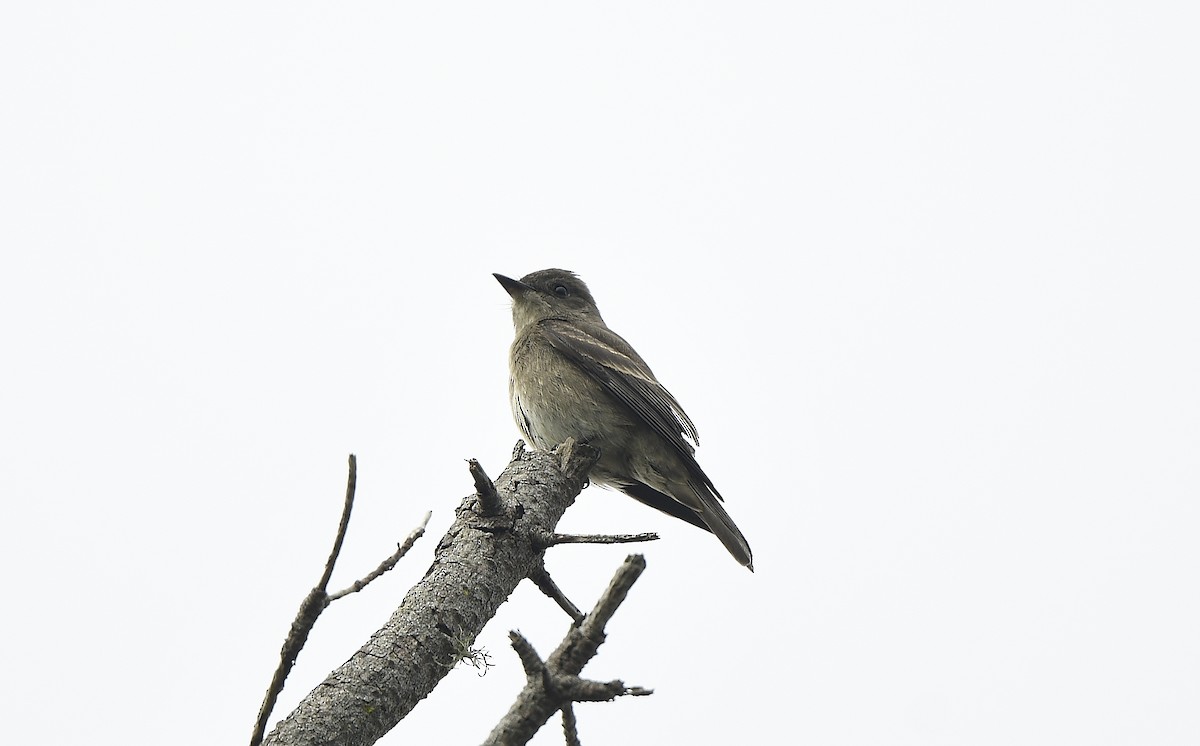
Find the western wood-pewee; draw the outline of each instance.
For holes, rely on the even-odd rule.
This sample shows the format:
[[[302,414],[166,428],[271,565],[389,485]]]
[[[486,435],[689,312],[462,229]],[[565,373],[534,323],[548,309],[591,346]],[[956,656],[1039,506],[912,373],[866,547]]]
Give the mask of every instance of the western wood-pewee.
[[[674,397],[656,379],[648,366],[627,342],[607,327],[586,284],[572,272],[549,268],[525,276],[519,281],[498,274],[494,275],[511,297],[516,336],[510,351],[510,394],[514,418],[527,439],[538,449],[551,449],[570,437],[597,447],[602,455],[589,476],[594,483],[615,488],[644,503],[715,534],[737,561],[753,570],[751,548],[721,504],[723,499],[695,459],[693,443],[699,443],[696,428]]]

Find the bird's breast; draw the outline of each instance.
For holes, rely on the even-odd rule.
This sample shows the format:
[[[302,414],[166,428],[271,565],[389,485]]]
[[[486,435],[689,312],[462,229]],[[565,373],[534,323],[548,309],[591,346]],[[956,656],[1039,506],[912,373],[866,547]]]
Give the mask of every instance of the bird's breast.
[[[514,342],[510,358],[510,393],[513,416],[518,426],[533,445],[541,449],[551,449],[569,438],[600,444],[611,437],[613,429],[626,427],[630,424],[625,417],[615,417],[612,399],[602,387],[543,340],[527,336]]]

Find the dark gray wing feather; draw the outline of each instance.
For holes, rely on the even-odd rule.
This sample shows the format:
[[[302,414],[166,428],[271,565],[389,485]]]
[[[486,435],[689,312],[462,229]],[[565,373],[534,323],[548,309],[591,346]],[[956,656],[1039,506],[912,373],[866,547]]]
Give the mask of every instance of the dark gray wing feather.
[[[657,381],[647,364],[622,337],[604,327],[593,327],[587,331],[558,319],[550,319],[540,322],[546,338],[555,349],[577,364],[579,368],[604,387],[631,410],[679,453],[689,473],[707,487],[717,499],[724,500],[693,456],[694,449],[685,436],[698,445],[698,434],[695,426],[671,393]]]

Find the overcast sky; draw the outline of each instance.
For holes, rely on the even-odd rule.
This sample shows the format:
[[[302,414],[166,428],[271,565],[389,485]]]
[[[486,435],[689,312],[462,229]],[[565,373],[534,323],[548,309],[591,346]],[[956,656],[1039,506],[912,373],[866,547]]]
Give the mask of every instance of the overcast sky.
[[[1198,16],[1194,3],[1042,2],[998,3],[406,3],[7,3],[0,12],[0,559],[6,572],[0,693],[5,739],[14,743],[244,743],[298,602],[319,577],[341,506],[347,454],[359,457],[358,506],[333,585],[364,575],[432,510],[429,534],[392,574],[323,615],[279,702],[279,718],[367,639],[424,571],[461,498],[472,491],[466,458],[498,477],[518,436],[506,396],[509,299],[492,277],[560,266],[582,274],[610,325],[634,344],[699,425],[701,461],[754,548],[756,574],[739,567],[713,537],[616,494],[589,487],[560,526],[574,532],[661,532],[589,675],[654,688],[654,696],[577,707],[583,743],[1044,744],[1194,744],[1200,741],[1200,302]],[[495,665],[485,677],[460,666],[381,743],[478,743],[524,683],[506,632],[518,628],[546,655],[566,633],[567,617],[527,583],[478,638]],[[629,548],[565,546],[549,552],[548,567],[576,604],[589,608]],[[562,743],[556,720],[534,742]]]

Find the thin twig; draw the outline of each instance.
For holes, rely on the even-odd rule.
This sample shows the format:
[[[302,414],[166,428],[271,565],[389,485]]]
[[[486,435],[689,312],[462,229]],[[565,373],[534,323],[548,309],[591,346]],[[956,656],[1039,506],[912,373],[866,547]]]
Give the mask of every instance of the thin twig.
[[[357,463],[354,454],[349,455],[349,468],[345,500],[343,510],[334,544],[326,563],[322,577],[317,587],[322,591],[326,590],[344,541],[352,511],[355,496]]]
[[[545,595],[553,600],[573,619],[576,626],[583,622],[584,616],[582,611],[566,597],[564,593],[557,585],[546,570],[544,564],[536,568],[530,573],[529,577]]]
[[[612,535],[608,534],[566,534],[554,533],[544,540],[547,547],[563,544],[587,543],[592,544],[612,544],[654,541],[660,538],[657,533],[649,532],[648,533]]]
[[[285,682],[319,615],[330,602],[326,590],[346,534],[354,500],[356,485],[356,458],[352,453],[349,457],[347,486],[343,510],[334,544],[318,585],[310,591],[302,603],[281,649],[280,659],[260,708],[250,741],[250,746],[258,746],[262,741],[269,718]]]
[[[607,682],[601,682],[589,680],[576,676],[561,676],[556,678],[555,682],[559,696],[564,700],[578,702],[589,702],[610,701],[619,696],[631,695],[635,688],[643,695],[653,692],[639,687],[632,688],[626,687],[621,680],[614,680]]]
[[[395,567],[398,561],[410,550],[417,540],[423,536],[432,513],[428,511],[421,524],[410,533],[403,543],[398,544],[398,549],[369,574],[346,588],[329,595],[328,601],[331,602],[350,594],[360,591],[371,582]]]
[[[428,512],[420,525],[414,529],[396,551],[370,573],[347,588],[330,595],[326,590],[345,539],[355,497],[357,462],[352,453],[349,457],[349,469],[345,501],[334,544],[319,582],[304,599],[281,649],[279,665],[274,673],[260,709],[249,746],[259,746],[264,736],[267,723],[286,680],[318,617],[332,601],[358,591],[394,567],[424,533],[431,516]]]

